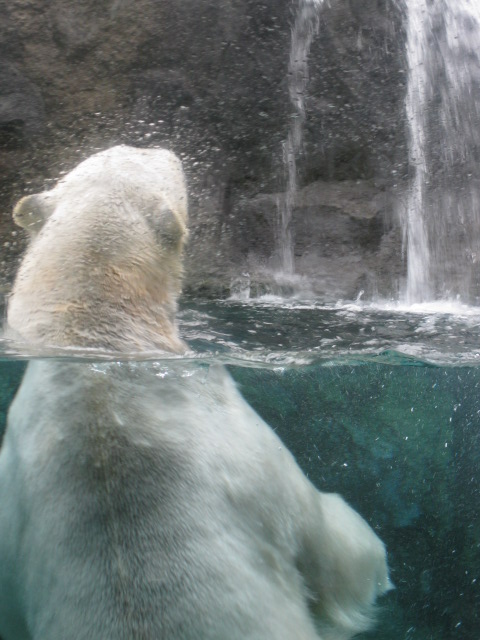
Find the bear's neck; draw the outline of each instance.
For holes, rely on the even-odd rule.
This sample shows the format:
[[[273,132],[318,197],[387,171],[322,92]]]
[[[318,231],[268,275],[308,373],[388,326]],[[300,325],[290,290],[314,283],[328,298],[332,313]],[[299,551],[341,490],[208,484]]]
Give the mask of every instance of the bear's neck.
[[[39,288],[27,290],[20,279],[9,302],[8,321],[11,328],[24,340],[32,344],[54,347],[86,349],[95,349],[125,353],[158,350],[174,353],[184,353],[187,347],[179,337],[176,319],[176,301],[177,291],[166,291],[166,283],[151,283],[148,288],[123,288],[121,294],[111,282],[103,287],[98,287],[91,281],[88,292],[79,290],[74,283],[66,288],[62,287],[63,294],[56,295],[55,290],[43,291]],[[71,293],[67,297],[64,293],[65,289]]]

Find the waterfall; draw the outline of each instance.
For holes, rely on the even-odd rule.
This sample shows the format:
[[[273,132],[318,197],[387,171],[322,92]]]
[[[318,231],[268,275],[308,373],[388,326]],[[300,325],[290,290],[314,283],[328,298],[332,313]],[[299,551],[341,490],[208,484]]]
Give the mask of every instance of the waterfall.
[[[426,160],[425,139],[428,78],[427,66],[424,62],[428,49],[426,24],[427,20],[427,0],[408,0],[407,49],[407,60],[409,72],[406,102],[406,112],[409,125],[409,163],[415,172],[408,194],[406,224],[407,256],[407,299],[409,303],[423,301],[431,297],[430,284],[430,255],[424,219],[422,213],[425,202],[424,192],[428,173]]]
[[[480,49],[480,2],[476,0],[407,0],[407,60],[409,72],[406,105],[409,133],[409,159],[411,178],[404,220],[404,235],[407,248],[407,276],[406,297],[408,302],[421,302],[441,298],[457,298],[478,304],[480,297]]]
[[[305,97],[308,80],[308,56],[313,39],[319,29],[319,10],[324,0],[299,0],[295,22],[291,34],[291,43],[288,70],[288,80],[289,96],[292,107],[291,121],[287,138],[283,145],[283,160],[286,176],[286,190],[280,197],[277,205],[279,222],[278,241],[278,251],[280,259],[280,270],[284,275],[293,275],[295,270],[294,257],[294,241],[292,229],[292,214],[295,203],[297,190],[297,172],[296,161],[303,144],[303,127],[305,120]]]

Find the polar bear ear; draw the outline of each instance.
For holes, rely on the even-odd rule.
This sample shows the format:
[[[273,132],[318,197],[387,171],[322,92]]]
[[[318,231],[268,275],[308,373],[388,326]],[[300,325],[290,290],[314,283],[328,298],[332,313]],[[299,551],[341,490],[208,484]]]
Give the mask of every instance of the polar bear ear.
[[[181,250],[182,247],[188,236],[188,230],[183,218],[165,201],[156,206],[154,210],[146,215],[148,221],[150,225],[155,231],[156,236],[159,243],[164,249]]]
[[[13,219],[16,225],[26,229],[29,233],[33,235],[37,234],[53,211],[54,207],[49,197],[44,194],[34,194],[22,198],[15,206],[13,212]]]

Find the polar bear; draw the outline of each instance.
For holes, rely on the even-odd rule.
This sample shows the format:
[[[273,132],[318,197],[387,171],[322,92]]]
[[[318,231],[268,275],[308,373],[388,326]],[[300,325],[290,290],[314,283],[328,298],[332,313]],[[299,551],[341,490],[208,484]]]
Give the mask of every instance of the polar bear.
[[[226,369],[173,359],[154,362],[93,362],[46,359],[31,361],[10,411],[0,459],[0,630],[2,640],[295,640],[346,640],[371,624],[374,601],[390,587],[384,545],[365,521],[337,495],[319,492],[307,479],[275,434],[243,399]],[[70,173],[51,191],[21,200],[13,213],[18,223],[31,229],[31,242],[19,270],[9,305],[8,321],[15,332],[32,344],[126,351],[161,349],[178,354],[185,350],[175,323],[175,306],[180,287],[182,247],[186,236],[187,202],[182,167],[173,154],[160,150],[139,150],[122,146],[92,156]]]

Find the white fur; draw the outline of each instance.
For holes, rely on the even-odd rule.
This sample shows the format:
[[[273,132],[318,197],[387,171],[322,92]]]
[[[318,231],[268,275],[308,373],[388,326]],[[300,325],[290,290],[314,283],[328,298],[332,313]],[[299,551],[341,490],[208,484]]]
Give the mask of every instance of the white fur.
[[[154,363],[94,363],[41,360],[31,362],[10,411],[0,461],[0,636],[5,640],[315,640],[345,640],[368,626],[375,597],[389,588],[384,546],[366,522],[337,495],[320,493],[311,485],[275,434],[245,402],[225,369],[178,362],[166,368]],[[36,316],[38,299],[33,288],[30,300],[26,293],[33,252],[38,272],[50,259],[37,242],[47,227],[48,219],[27,253],[23,267],[22,309]],[[73,237],[87,214],[82,207],[78,214],[72,209],[69,224]],[[92,318],[85,337],[74,346],[86,346],[98,318]],[[53,344],[61,329],[56,324],[54,333],[43,332],[41,338]],[[27,325],[26,338],[35,333],[30,323],[18,321],[16,331]],[[116,333],[114,315],[99,319]],[[71,197],[66,186],[58,199]],[[175,334],[172,350],[182,343]],[[129,205],[134,210],[137,197],[133,194]],[[49,305],[46,289],[41,302]],[[55,235],[54,228],[48,231],[52,243]],[[74,258],[82,261],[82,248]]]
[[[14,219],[21,226],[29,228],[29,218],[34,220],[31,244],[19,269],[8,308],[8,325],[25,339],[36,344],[63,346],[77,345],[131,351],[158,348],[180,352],[185,347],[178,338],[175,323],[176,304],[182,272],[181,250],[187,235],[187,197],[182,166],[174,154],[166,150],[144,150],[118,146],[90,157],[67,175],[50,191],[23,198],[14,209]]]

